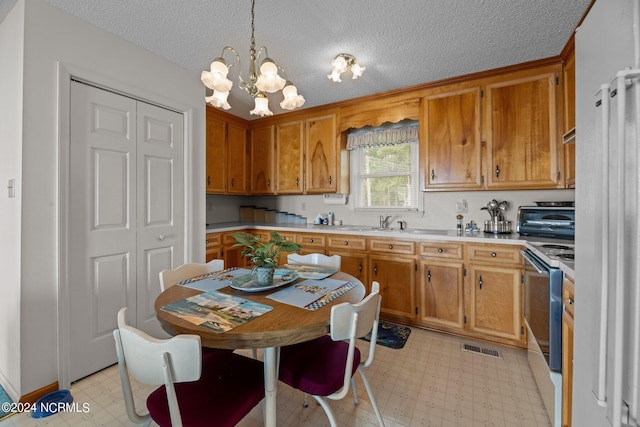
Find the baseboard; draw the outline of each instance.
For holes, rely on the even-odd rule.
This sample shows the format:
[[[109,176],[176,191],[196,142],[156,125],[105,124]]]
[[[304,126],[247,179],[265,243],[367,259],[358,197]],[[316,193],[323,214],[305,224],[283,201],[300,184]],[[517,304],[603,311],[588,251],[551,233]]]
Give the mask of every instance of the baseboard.
[[[39,399],[44,396],[59,389],[58,382],[55,382],[25,395],[20,398],[19,403],[35,403]]]

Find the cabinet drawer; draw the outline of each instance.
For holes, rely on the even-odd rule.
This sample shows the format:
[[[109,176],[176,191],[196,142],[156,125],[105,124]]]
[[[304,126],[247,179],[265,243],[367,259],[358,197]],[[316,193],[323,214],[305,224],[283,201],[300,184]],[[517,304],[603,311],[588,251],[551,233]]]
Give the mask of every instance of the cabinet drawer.
[[[463,244],[452,242],[418,242],[418,255],[423,256],[452,259],[463,259]]]
[[[222,236],[222,244],[225,245],[231,245],[236,243],[236,239],[232,235],[238,232],[243,232],[247,230],[240,230],[242,231],[237,231],[225,233]]]
[[[284,232],[272,230],[253,230],[252,233],[255,236],[260,236],[261,240],[265,242],[269,241],[272,232],[276,232],[286,241],[295,242],[296,233],[292,232]]]
[[[366,250],[366,238],[364,237],[349,235],[328,235],[327,238],[327,249],[348,250],[357,250],[361,251]]]
[[[206,247],[213,247],[218,246],[221,244],[222,238],[221,234],[219,233],[207,233],[206,236]]]
[[[320,248],[324,250],[326,241],[326,235],[320,234],[302,233],[297,235],[296,242],[297,243],[302,246],[303,251],[304,250],[312,248]]]
[[[515,264],[519,265],[522,264],[521,255],[520,253],[521,247],[517,246],[501,245],[484,245],[468,244],[467,247],[469,261],[474,262],[487,262],[494,263]]]
[[[372,251],[398,254],[413,255],[415,254],[415,246],[414,242],[407,241],[403,241],[391,239],[384,239],[370,238],[368,241],[368,249]]]
[[[573,317],[574,315],[574,282],[566,278],[565,278],[563,282],[563,300],[564,310]]]

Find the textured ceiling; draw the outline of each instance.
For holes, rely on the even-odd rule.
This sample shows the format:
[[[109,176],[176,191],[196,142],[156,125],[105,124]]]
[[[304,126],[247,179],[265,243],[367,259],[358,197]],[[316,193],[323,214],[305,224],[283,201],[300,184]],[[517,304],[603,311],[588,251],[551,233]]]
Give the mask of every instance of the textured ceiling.
[[[270,56],[286,70],[289,80],[293,81],[306,100],[303,109],[441,79],[558,55],[592,0],[255,0],[255,35],[257,47],[267,46]],[[250,37],[250,0],[44,0],[51,4],[194,72],[196,80],[226,45],[236,47],[246,70]],[[355,81],[343,74],[343,83],[333,83],[327,78],[332,58],[340,52],[351,53],[366,69],[363,76]],[[229,99],[232,114],[248,119],[253,100],[238,88],[233,69],[230,75],[235,84]],[[15,0],[0,0],[0,23],[15,4]],[[271,109],[276,114],[283,112],[278,105],[282,98],[280,94],[269,95]]]

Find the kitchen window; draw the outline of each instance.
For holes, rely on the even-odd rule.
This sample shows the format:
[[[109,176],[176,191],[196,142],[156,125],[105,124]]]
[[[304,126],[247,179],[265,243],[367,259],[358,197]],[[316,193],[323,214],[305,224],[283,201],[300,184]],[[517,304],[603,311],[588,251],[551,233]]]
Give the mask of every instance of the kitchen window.
[[[404,121],[399,123],[374,128],[370,127],[351,132],[348,136],[347,148],[350,152],[351,164],[351,186],[356,209],[367,210],[388,210],[392,209],[409,210],[418,210],[419,191],[418,176],[418,124],[414,121]]]

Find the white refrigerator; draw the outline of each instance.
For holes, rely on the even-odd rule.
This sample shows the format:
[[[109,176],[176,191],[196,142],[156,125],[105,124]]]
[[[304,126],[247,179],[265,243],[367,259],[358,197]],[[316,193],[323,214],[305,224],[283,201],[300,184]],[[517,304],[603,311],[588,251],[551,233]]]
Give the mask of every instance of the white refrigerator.
[[[576,64],[576,232],[573,415],[573,426],[638,426],[640,422],[639,384],[640,380],[640,268],[638,198],[640,123],[640,0],[596,0],[577,32],[575,40]]]

